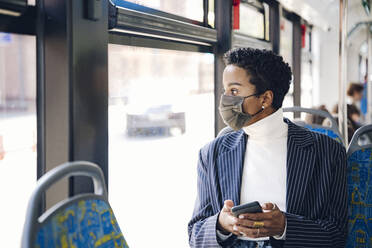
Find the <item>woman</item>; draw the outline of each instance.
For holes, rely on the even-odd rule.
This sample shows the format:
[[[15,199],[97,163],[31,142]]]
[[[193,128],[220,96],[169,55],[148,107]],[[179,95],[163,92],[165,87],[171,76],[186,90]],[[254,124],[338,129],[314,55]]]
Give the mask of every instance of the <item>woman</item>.
[[[246,48],[238,48],[225,53],[226,67],[223,74],[223,86],[225,90],[220,103],[220,113],[225,123],[236,130],[215,139],[200,150],[198,166],[198,194],[192,218],[188,226],[190,247],[341,247],[345,244],[347,215],[346,166],[345,149],[337,142],[325,136],[295,125],[287,119],[283,119],[282,102],[289,88],[292,75],[288,64],[283,62],[283,58],[269,51]],[[231,212],[231,207],[258,200],[264,209],[264,213],[244,214],[234,218]]]
[[[349,144],[356,130],[362,126],[360,123],[360,112],[358,108],[354,105],[350,104],[347,104],[347,124],[348,140]],[[336,104],[333,108],[334,119],[335,119],[338,124],[338,104]],[[330,120],[327,119],[323,122],[325,126],[329,126],[331,125]],[[366,137],[365,135],[362,137]]]
[[[360,101],[362,100],[363,96],[364,87],[363,84],[359,83],[350,83],[348,88],[347,90],[348,102],[357,106],[360,107]]]

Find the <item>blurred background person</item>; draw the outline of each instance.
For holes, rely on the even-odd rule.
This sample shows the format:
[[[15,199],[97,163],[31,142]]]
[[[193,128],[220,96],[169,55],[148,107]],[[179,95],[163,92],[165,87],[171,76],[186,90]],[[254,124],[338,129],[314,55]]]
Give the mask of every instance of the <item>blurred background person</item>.
[[[360,83],[350,83],[348,88],[347,91],[347,95],[348,97],[347,102],[356,106],[360,111],[360,101],[361,101],[363,97],[364,85]]]
[[[305,123],[310,124],[324,125],[323,124],[323,123],[326,118],[322,116],[317,115],[313,115],[308,113],[305,116]],[[329,113],[329,112],[325,105],[321,105],[318,107],[314,107],[313,109],[321,110],[326,112]]]
[[[348,137],[348,141],[350,142],[356,130],[360,127],[361,127],[360,121],[361,113],[360,111],[355,105],[351,104],[347,104],[347,119]],[[337,104],[333,107],[332,112],[332,114],[338,124],[338,104]],[[328,126],[332,125],[331,124],[330,122],[328,119],[324,120],[323,125]]]

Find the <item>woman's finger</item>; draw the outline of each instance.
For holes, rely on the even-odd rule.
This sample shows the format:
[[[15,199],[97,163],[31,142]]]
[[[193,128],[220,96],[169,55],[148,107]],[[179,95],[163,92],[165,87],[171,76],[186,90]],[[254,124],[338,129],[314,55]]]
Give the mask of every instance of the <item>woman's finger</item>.
[[[272,226],[272,225],[271,221],[254,221],[246,219],[240,218],[238,218],[237,221],[237,225],[244,226],[250,228],[257,228],[268,227]]]
[[[223,210],[226,212],[230,212],[232,207],[234,206],[234,204],[232,200],[226,200],[225,199],[224,204]]]
[[[271,231],[269,229],[263,228],[256,229],[248,228],[240,226],[236,226],[236,231],[242,233],[243,236],[246,236],[250,238],[254,238],[267,237],[272,236],[271,233]]]
[[[242,235],[250,238],[256,238],[261,237],[259,233],[258,229],[254,229],[241,226],[239,226],[235,225],[233,229],[238,232],[242,233]]]
[[[274,210],[275,208],[275,204],[271,203],[266,203],[261,206],[263,210]]]

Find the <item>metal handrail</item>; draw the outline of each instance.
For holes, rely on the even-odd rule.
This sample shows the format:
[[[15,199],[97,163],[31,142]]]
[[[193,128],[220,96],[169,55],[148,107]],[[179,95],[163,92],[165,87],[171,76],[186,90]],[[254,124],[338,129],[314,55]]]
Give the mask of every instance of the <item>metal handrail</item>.
[[[359,145],[358,141],[361,136],[367,133],[372,133],[372,125],[366,125],[357,129],[354,134],[352,138],[348,149],[347,154],[349,156],[354,152],[361,149],[372,148],[372,144],[363,145]]]
[[[313,124],[307,124],[305,125],[309,125],[312,127],[317,128],[321,128],[331,130],[337,134],[340,137],[341,141],[343,136],[342,136],[338,128],[337,122],[330,113],[327,112],[322,110],[317,109],[305,108],[297,106],[293,106],[295,107],[283,108],[283,112],[302,112],[311,114],[321,116],[330,120],[331,122],[331,126],[329,127]]]

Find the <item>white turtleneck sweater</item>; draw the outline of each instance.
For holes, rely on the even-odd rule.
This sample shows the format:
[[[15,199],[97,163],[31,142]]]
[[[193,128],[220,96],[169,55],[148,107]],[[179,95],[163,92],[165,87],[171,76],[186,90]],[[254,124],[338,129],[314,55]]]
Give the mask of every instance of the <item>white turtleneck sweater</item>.
[[[244,132],[248,135],[243,170],[241,187],[240,204],[243,204],[254,201],[258,201],[261,205],[270,202],[276,204],[279,209],[284,212],[286,211],[286,171],[287,149],[288,126],[283,120],[283,112],[281,109],[253,124],[243,128]],[[270,239],[269,237],[256,239],[252,239],[247,237],[239,237],[239,239],[258,241]],[[223,240],[230,237],[217,232],[218,236]],[[276,239],[285,239],[286,229],[282,236],[275,236]]]

